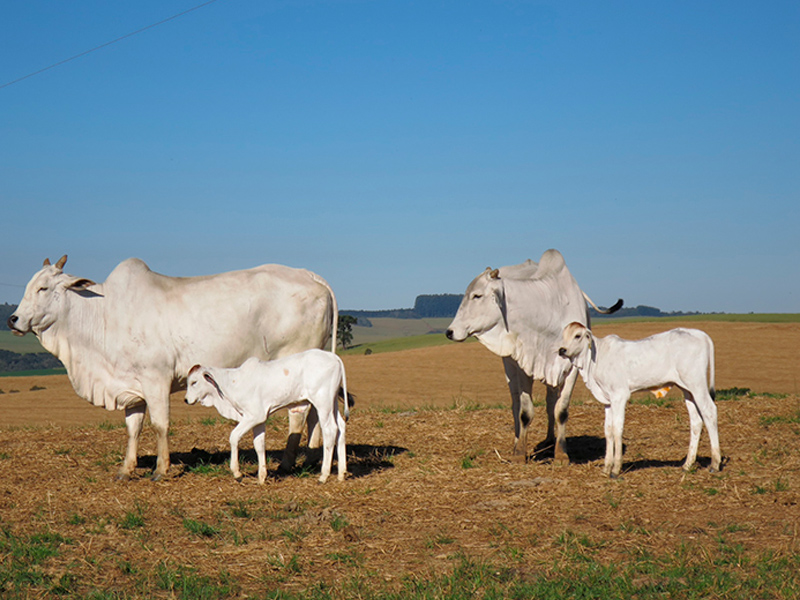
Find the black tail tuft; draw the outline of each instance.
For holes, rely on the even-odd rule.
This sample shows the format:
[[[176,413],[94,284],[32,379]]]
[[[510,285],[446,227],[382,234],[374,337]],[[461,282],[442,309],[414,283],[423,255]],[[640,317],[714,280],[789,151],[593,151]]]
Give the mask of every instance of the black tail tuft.
[[[349,392],[347,394],[347,403],[348,407],[353,407],[355,404],[355,396]],[[344,400],[344,393],[343,388],[339,387],[338,397],[342,400]]]
[[[611,314],[617,311],[622,308],[623,304],[624,304],[623,299],[620,298],[613,306],[608,309],[607,308],[606,314]]]

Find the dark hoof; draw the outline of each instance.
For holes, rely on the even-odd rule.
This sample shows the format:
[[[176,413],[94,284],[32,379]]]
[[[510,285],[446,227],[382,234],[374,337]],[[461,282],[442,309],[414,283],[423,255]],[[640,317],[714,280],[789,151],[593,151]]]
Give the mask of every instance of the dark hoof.
[[[151,476],[151,481],[155,482],[159,482],[165,479],[165,475],[160,473],[153,473],[152,478]]]
[[[131,480],[131,475],[127,473],[122,472],[118,472],[116,476],[115,475],[115,480],[121,482],[126,482]]]

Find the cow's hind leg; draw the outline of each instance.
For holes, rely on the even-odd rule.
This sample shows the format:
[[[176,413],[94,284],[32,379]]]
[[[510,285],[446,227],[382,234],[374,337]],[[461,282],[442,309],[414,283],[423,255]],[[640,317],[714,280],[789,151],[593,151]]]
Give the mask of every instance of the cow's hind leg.
[[[308,412],[308,406],[302,407],[293,407],[288,410],[289,432],[286,445],[279,468],[280,472],[290,473],[294,468],[299,447],[306,421]]]
[[[308,410],[306,423],[307,435],[308,440],[304,465],[314,465],[320,462],[322,453],[322,442],[321,429],[319,425],[319,418],[315,407],[310,406]]]
[[[130,478],[137,464],[138,442],[142,430],[146,409],[144,402],[125,408],[125,419],[128,437],[126,456],[123,463],[117,475],[117,479],[121,480],[125,480]]]

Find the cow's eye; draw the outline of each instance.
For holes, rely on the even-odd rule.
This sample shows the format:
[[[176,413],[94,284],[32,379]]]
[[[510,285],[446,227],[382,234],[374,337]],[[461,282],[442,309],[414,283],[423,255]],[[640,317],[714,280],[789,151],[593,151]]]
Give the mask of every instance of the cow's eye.
[[[48,291],[49,288],[46,286],[42,286],[44,287],[40,287],[37,291],[40,293]]]
[[[474,294],[473,297],[473,299],[478,299],[482,298],[483,295],[481,294]]]

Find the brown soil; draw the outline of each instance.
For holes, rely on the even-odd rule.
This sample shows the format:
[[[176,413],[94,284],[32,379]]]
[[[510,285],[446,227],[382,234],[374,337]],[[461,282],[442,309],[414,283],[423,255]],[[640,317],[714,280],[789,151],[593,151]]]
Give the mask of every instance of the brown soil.
[[[301,590],[321,580],[333,585],[367,575],[392,587],[404,578],[451,572],[458,555],[520,565],[520,569],[547,568],[562,546],[565,532],[603,544],[605,561],[623,560],[634,547],[659,556],[685,547],[712,554],[721,535],[751,552],[773,551],[777,556],[799,552],[800,443],[800,324],[701,323],[716,343],[716,389],[747,387],[759,394],[718,402],[720,435],[726,468],[718,475],[700,469],[686,475],[680,468],[688,441],[688,418],[682,402],[674,391],[664,406],[633,400],[626,415],[624,477],[616,482],[603,477],[602,407],[577,385],[567,429],[572,464],[557,464],[537,454],[524,465],[507,461],[513,435],[508,396],[500,360],[478,344],[456,344],[397,353],[345,357],[349,386],[358,399],[347,428],[350,479],[319,486],[314,475],[279,477],[274,473],[285,439],[285,419],[280,417],[266,430],[272,470],[267,486],[257,486],[251,445],[243,443],[247,477],[238,484],[227,471],[229,425],[205,409],[184,406],[176,394],[170,442],[173,466],[168,479],[157,484],[146,478],[154,462],[154,440],[149,428],[143,435],[136,478],[126,483],[113,480],[125,447],[126,430],[97,423],[123,424],[122,415],[89,406],[74,395],[65,377],[0,378],[0,525],[19,538],[48,530],[69,539],[41,569],[54,580],[70,572],[77,590],[123,590],[134,595],[152,589],[159,569],[190,567],[212,579],[226,571],[244,595],[276,588]],[[595,333],[639,337],[677,324],[641,323],[597,326]],[[532,426],[534,441],[544,434],[544,411],[539,407]],[[192,522],[214,527],[206,536],[189,531]],[[704,434],[700,449],[701,465],[708,465],[708,442]],[[140,514],[144,524],[132,526],[123,519]]]

